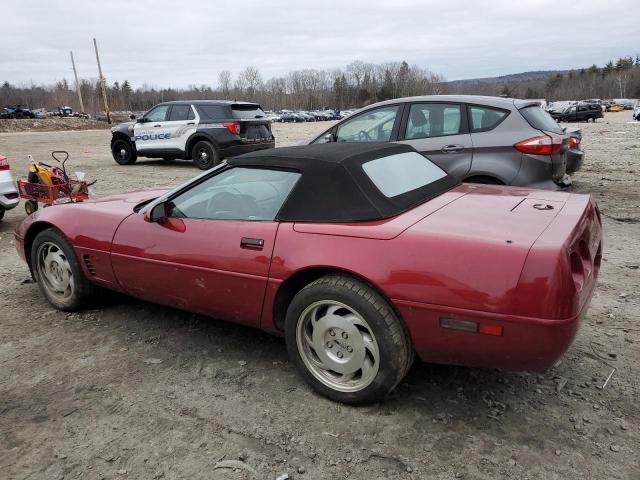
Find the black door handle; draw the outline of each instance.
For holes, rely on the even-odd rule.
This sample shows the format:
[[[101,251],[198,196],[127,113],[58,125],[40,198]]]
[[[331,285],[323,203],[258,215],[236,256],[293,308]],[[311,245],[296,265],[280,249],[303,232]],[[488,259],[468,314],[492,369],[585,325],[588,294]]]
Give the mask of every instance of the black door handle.
[[[187,125],[195,125],[195,122],[188,122]]]
[[[240,243],[240,247],[245,248],[262,249],[264,246],[264,241],[263,239],[259,239],[246,237],[242,237]]]
[[[155,127],[161,127],[161,125],[160,124],[156,124],[156,125],[153,126]]]
[[[466,148],[462,145],[457,145],[453,144],[451,145],[447,145],[442,147],[441,151],[444,153],[454,153],[461,152]]]

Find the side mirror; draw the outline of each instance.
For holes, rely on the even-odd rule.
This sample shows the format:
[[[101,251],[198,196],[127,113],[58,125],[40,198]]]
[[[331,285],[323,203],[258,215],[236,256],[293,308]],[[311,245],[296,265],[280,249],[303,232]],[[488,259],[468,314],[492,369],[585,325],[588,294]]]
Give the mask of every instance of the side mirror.
[[[163,202],[156,205],[152,208],[146,211],[144,215],[144,220],[151,223],[155,223],[167,218],[167,203]]]
[[[334,142],[334,135],[331,133],[329,133],[324,136],[325,143],[330,143]]]
[[[143,117],[136,119],[137,124],[138,123],[143,123],[147,122],[147,119]]]
[[[131,114],[129,118],[132,120],[135,120],[136,119],[136,115],[135,114]]]

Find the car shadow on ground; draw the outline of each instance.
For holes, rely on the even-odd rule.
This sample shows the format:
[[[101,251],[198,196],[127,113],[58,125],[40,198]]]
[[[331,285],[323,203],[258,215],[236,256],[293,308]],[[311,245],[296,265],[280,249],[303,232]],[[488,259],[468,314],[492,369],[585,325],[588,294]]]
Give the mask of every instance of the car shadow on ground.
[[[253,328],[137,300],[120,294],[109,293],[104,302],[103,318],[109,321],[121,322],[129,332],[153,338],[160,336],[171,340],[160,346],[167,357],[180,357],[183,362],[197,364],[202,359],[203,352],[210,352],[208,360],[218,362],[221,358],[214,352],[224,350],[226,358],[232,362],[249,362],[254,375],[260,378],[265,377],[290,376],[297,373],[288,358],[284,339]],[[538,402],[534,385],[540,374],[424,363],[416,357],[410,372],[385,401],[370,407],[379,414],[380,409],[415,413],[424,416],[433,416],[433,421],[446,424],[455,418],[459,421],[478,422],[484,424],[499,420],[510,409],[509,402],[517,396],[519,401]],[[299,376],[296,389],[311,390]],[[312,394],[320,401],[329,401],[316,394]],[[260,394],[259,388],[255,393]]]

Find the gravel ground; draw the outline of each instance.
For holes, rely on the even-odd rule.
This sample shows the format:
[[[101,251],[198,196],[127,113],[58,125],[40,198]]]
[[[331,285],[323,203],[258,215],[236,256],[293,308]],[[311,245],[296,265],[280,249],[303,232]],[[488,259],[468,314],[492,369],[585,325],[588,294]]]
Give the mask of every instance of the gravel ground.
[[[361,409],[338,405],[314,394],[300,379],[288,361],[283,340],[258,331],[114,295],[93,310],[67,315],[47,305],[13,248],[12,231],[25,214],[21,206],[8,213],[0,224],[0,423],[0,477],[11,479],[103,478],[108,479],[273,479],[286,472],[290,478],[419,479],[640,479],[640,333],[639,316],[640,213],[640,123],[630,123],[630,112],[609,113],[595,124],[581,124],[587,156],[583,169],[575,175],[574,191],[594,193],[604,216],[605,248],[600,278],[590,309],[575,342],[558,366],[542,373],[518,373],[417,363],[388,401]],[[109,155],[109,130],[95,131],[0,133],[0,153],[9,157],[15,177],[27,171],[26,154],[45,161],[53,149],[67,149],[71,154],[70,165],[96,179],[95,196],[179,182],[199,173],[189,162],[142,161],[131,167],[117,166]],[[275,125],[279,146],[303,140],[328,124]],[[615,371],[605,388],[601,388],[614,367]]]

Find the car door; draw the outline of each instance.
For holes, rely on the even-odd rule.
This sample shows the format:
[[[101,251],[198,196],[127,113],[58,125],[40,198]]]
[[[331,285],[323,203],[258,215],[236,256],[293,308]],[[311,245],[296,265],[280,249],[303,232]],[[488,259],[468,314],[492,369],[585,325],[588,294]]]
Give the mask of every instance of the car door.
[[[166,121],[164,123],[164,129],[165,133],[168,137],[165,143],[166,148],[178,150],[182,152],[186,150],[186,143],[190,135],[194,133],[197,127],[199,120],[198,116],[191,104],[172,104]]]
[[[217,170],[210,175],[199,177],[189,186],[160,204],[166,214],[157,221],[150,221],[150,216],[140,213],[131,215],[124,220],[117,230],[112,243],[111,258],[114,275],[123,290],[138,298],[253,326],[259,325],[261,312],[278,225],[274,218],[299,177],[298,173],[280,170],[234,167]]]
[[[471,136],[468,131],[466,114],[464,104],[456,103],[427,102],[423,103],[413,103],[406,109],[400,130],[399,142],[409,144],[455,178],[462,180],[470,170],[473,154],[473,146]]]
[[[167,143],[171,137],[167,133],[166,120],[168,116],[170,105],[158,105],[145,114],[134,126],[134,140],[137,150],[141,152],[146,151],[162,150],[167,148]]]

